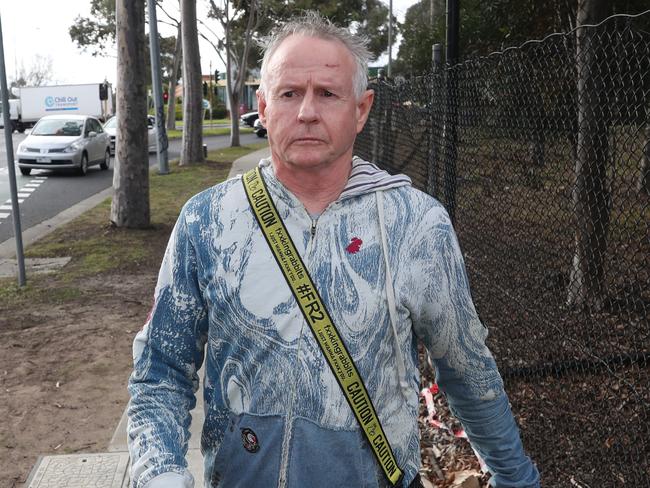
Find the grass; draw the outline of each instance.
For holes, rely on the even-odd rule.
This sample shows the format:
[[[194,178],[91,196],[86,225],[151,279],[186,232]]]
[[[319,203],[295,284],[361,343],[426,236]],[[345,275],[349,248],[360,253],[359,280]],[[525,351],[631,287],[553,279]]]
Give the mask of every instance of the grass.
[[[209,136],[230,135],[230,127],[217,127],[211,128],[204,125],[203,130],[203,136]],[[183,131],[178,129],[176,130],[167,130],[167,134],[169,139],[178,139],[182,138]],[[240,134],[250,133],[254,132],[252,128],[248,128],[240,127]]]
[[[150,174],[150,204],[151,226],[145,229],[133,229],[117,228],[110,224],[110,198],[30,246],[25,253],[27,258],[71,256],[71,261],[54,275],[28,275],[28,285],[20,289],[15,283],[15,278],[0,279],[0,310],[6,307],[15,307],[31,303],[52,302],[61,303],[83,296],[84,292],[78,284],[85,279],[101,279],[101,274],[149,272],[158,267],[167,239],[182,206],[191,196],[225,179],[233,161],[250,152],[266,146],[265,141],[257,144],[235,148],[225,148],[209,152],[207,162],[181,167],[174,160],[170,165],[171,172],[167,175],[158,175],[154,169]]]

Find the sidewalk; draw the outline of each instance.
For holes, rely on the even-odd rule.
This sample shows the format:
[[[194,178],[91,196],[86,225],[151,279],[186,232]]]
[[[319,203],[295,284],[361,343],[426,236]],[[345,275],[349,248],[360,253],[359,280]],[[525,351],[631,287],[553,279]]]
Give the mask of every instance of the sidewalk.
[[[126,423],[126,408],[105,453],[46,456],[40,457],[31,472],[26,484],[26,488],[54,488],[73,487],[114,488],[127,488],[129,484],[129,467],[130,463],[127,446]],[[203,486],[203,460],[200,451],[201,428],[204,420],[202,390],[202,380],[201,382],[197,395],[197,404],[192,413],[191,434],[187,456],[188,466],[195,480],[196,488]],[[271,150],[267,147],[242,157],[235,161],[228,176],[230,178],[237,176],[256,166],[260,159],[269,156]],[[202,379],[203,371],[199,370],[199,377]]]

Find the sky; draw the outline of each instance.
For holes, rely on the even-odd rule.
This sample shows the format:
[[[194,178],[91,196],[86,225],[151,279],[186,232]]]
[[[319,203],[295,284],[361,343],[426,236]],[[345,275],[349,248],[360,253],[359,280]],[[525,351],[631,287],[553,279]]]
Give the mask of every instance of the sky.
[[[97,83],[106,80],[114,84],[116,79],[116,64],[115,49],[111,50],[111,57],[95,57],[82,51],[71,41],[68,30],[78,15],[88,17],[90,10],[90,0],[66,0],[59,2],[48,0],[0,0],[0,15],[4,45],[5,60],[8,82],[14,79],[22,67],[28,71],[38,56],[52,61],[52,72],[53,84]],[[212,47],[201,39],[200,44],[203,74],[209,74],[211,64],[213,69],[218,68],[223,71],[223,65]],[[393,0],[393,11],[399,20],[403,20],[407,8],[418,0]],[[158,29],[162,36],[175,35],[175,29],[161,24]],[[205,18],[205,1],[197,0],[197,10],[207,22],[216,23]],[[169,13],[178,12],[173,8],[178,2],[169,1]],[[164,20],[165,16],[159,12],[158,20]],[[397,53],[397,47],[393,47],[393,59]],[[385,55],[379,62],[385,63],[387,59]],[[389,0],[382,0],[387,6]]]

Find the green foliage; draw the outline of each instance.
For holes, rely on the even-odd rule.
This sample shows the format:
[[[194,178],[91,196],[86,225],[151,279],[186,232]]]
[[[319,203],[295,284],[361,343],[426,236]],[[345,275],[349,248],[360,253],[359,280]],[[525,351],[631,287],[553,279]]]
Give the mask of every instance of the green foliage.
[[[112,48],[115,43],[116,22],[115,21],[115,0],[91,0],[91,4],[90,17],[77,16],[74,23],[69,29],[69,33],[72,40],[81,50],[90,52],[93,56],[106,55],[108,48]]]
[[[85,52],[89,52],[94,56],[107,56],[115,46],[116,41],[115,0],[91,0],[91,8],[90,17],[77,16],[73,24],[69,29],[69,35],[78,48]],[[169,78],[173,69],[173,61],[175,49],[176,36],[165,37],[159,36],[162,77]],[[147,65],[146,70],[148,83],[151,84],[151,76],[149,42],[149,34],[146,33],[145,58]],[[176,78],[180,78],[180,66]]]
[[[264,1],[265,14],[264,21],[259,30],[261,34],[266,34],[279,23],[300,14],[306,10],[312,10],[317,11],[337,25],[350,28],[357,33],[369,38],[369,49],[375,58],[379,57],[387,48],[388,40],[388,7],[380,0],[352,0],[344,2],[339,2],[328,0],[298,0],[291,2],[287,2],[280,0]]]
[[[459,46],[461,59],[484,55],[513,46],[517,46],[530,39],[540,39],[554,32],[566,32],[575,29],[577,1],[551,0],[543,2],[532,0],[493,0],[489,2],[478,0],[463,0],[460,4],[460,25]],[[431,58],[433,43],[446,44],[446,18],[443,10],[431,25],[429,11],[430,0],[421,0],[407,10],[404,22],[400,27],[403,38],[395,64],[394,72],[402,75],[427,73],[431,70]],[[612,0],[609,13],[637,13],[647,9],[647,0]]]
[[[219,101],[213,105],[212,110],[212,117],[210,117],[210,113],[206,110],[205,120],[212,118],[213,120],[218,119],[223,119],[227,117],[228,112],[225,104]]]

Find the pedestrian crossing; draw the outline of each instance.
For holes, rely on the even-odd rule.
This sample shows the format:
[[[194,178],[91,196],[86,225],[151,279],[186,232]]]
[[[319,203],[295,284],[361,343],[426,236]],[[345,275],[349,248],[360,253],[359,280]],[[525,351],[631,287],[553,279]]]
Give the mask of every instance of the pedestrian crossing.
[[[22,204],[30,196],[47,180],[47,176],[34,176],[17,191],[18,204]],[[12,209],[12,204],[11,199],[7,199],[4,203],[0,205],[0,224],[11,215]],[[7,174],[8,172],[7,168],[0,168],[0,174]]]

